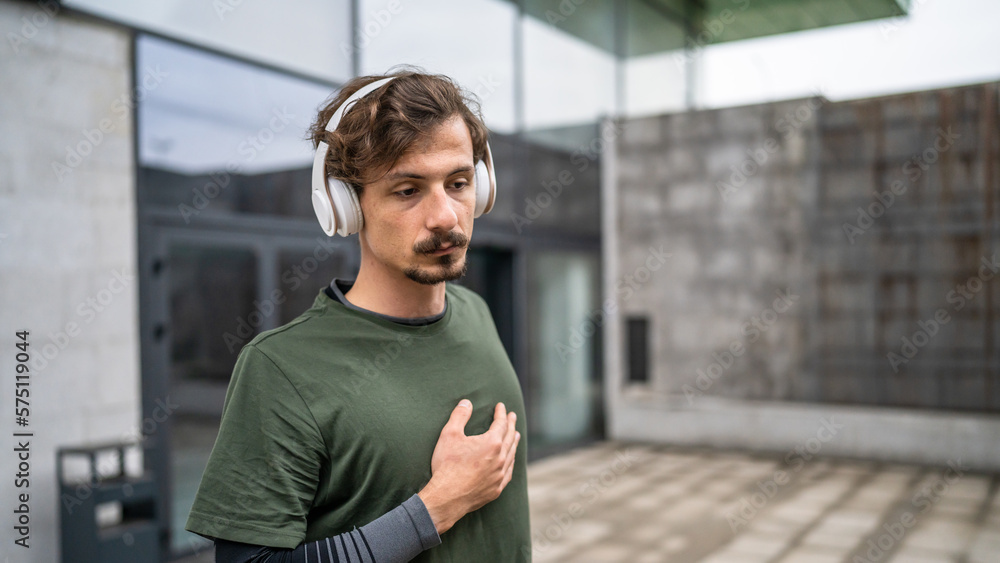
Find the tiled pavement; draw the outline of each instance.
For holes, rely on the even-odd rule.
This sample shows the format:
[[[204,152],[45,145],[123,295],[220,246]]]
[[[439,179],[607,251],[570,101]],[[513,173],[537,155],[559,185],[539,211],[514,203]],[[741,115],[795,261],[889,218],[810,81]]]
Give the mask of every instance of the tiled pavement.
[[[528,472],[535,562],[610,562],[803,563],[876,562],[913,563],[1000,563],[1000,476],[973,473],[956,462],[949,468],[930,468],[859,461],[810,459],[794,454],[786,464],[781,456],[755,455],[617,443],[603,443],[531,463]]]
[[[956,463],[951,470],[858,461],[807,459],[795,454],[787,465],[781,456],[755,455],[606,442],[528,464],[534,563],[574,562],[683,563],[1000,563],[1000,476],[971,473]],[[183,563],[207,563],[213,560],[209,549]]]

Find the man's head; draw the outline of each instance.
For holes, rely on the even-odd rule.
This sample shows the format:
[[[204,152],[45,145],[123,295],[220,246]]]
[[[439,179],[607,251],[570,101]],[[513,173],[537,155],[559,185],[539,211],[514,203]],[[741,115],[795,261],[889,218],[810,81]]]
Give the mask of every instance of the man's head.
[[[363,267],[378,268],[391,275],[400,274],[420,283],[433,284],[461,277],[465,270],[465,258],[475,208],[474,165],[486,152],[487,130],[460,89],[447,77],[413,72],[391,74],[395,79],[352,105],[333,132],[325,131],[327,122],[340,105],[362,86],[386,77],[380,76],[358,77],[351,81],[322,109],[311,129],[313,143],[327,142],[326,173],[352,186],[358,193],[364,220],[360,236]]]

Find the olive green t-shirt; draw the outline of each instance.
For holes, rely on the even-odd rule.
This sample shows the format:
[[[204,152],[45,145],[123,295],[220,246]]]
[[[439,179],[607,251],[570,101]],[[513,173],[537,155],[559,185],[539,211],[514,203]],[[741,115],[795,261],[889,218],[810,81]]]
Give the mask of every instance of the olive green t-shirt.
[[[413,562],[531,561],[530,531],[526,479],[525,411],[519,382],[501,343],[485,302],[471,290],[447,283],[445,315],[439,320],[424,326],[408,326],[339,304],[320,291],[312,307],[287,325],[257,335],[240,353],[227,393],[220,430],[187,523],[187,529],[201,535],[252,544],[288,548],[343,533],[372,521],[408,499],[429,481],[431,454],[444,425],[460,399],[469,398],[475,408],[465,434],[474,435],[488,431],[497,401],[518,414],[517,428],[521,433],[512,480],[496,500],[467,515],[441,536],[442,544],[422,553]]]

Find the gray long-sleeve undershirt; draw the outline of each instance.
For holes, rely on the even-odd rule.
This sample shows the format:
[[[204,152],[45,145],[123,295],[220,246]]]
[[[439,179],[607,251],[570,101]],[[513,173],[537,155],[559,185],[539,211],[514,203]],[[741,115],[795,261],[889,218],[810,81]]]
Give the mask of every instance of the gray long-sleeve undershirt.
[[[423,551],[440,544],[441,540],[431,518],[419,496],[415,494],[399,506],[361,528],[322,540],[304,543],[293,549],[272,548],[216,539],[216,563],[406,563]]]

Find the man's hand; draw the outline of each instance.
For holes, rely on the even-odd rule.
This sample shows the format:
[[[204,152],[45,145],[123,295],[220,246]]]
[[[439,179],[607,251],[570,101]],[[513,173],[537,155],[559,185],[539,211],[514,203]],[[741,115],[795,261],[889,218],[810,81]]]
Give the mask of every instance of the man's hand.
[[[466,436],[464,429],[471,417],[473,408],[470,401],[463,399],[453,411],[450,418],[442,430],[432,455],[431,467],[432,477],[426,486],[418,493],[425,505],[440,535],[451,528],[460,518],[497,498],[512,478],[515,453],[521,434],[515,430],[516,413],[508,413],[503,403],[498,403],[495,408],[494,420],[487,432],[477,436]]]

